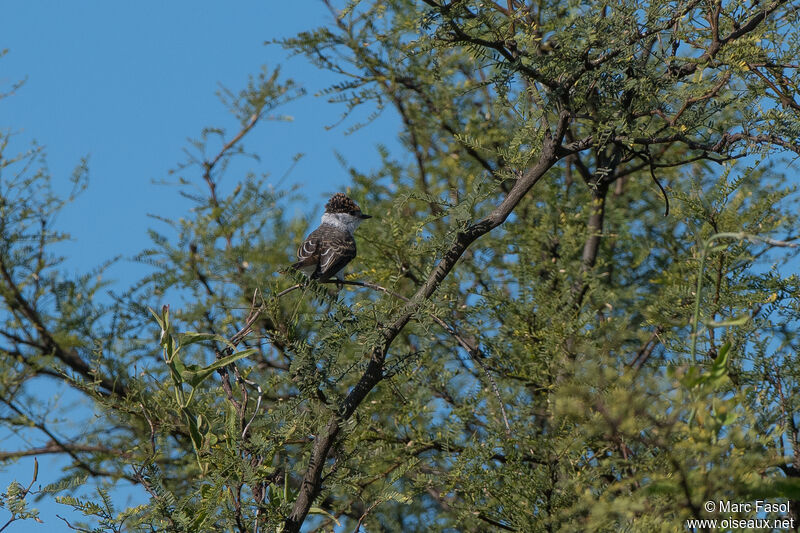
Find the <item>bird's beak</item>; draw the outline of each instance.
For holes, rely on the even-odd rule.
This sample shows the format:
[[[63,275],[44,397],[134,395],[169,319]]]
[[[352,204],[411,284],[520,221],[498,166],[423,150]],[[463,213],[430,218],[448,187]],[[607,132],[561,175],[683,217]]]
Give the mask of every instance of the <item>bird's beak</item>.
[[[363,212],[360,216],[361,220],[366,219],[372,218],[372,216],[371,215],[363,214]]]

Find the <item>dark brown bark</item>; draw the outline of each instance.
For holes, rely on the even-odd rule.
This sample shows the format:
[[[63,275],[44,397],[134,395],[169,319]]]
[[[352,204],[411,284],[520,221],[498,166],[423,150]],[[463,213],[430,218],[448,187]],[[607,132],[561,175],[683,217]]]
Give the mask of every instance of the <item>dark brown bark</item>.
[[[587,272],[595,265],[602,236],[605,211],[605,204],[608,186],[602,183],[596,190],[592,191],[592,198],[590,204],[590,214],[587,223],[587,237],[582,254],[582,259],[581,272]]]

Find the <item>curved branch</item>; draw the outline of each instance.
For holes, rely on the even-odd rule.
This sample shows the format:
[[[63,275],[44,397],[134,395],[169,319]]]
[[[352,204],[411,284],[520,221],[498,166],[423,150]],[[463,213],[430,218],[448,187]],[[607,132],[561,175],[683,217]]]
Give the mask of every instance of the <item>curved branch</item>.
[[[397,320],[382,330],[383,342],[371,349],[369,363],[361,378],[341,404],[338,411],[316,437],[307,468],[291,513],[285,520],[285,532],[299,531],[315,498],[321,490],[322,473],[328,454],[339,435],[342,423],[349,419],[367,395],[383,378],[383,364],[391,344],[411,319],[422,303],[432,295],[472,243],[504,222],[528,192],[559,159],[557,148],[564,136],[569,120],[569,112],[561,111],[555,132],[547,131],[539,160],[515,184],[500,204],[488,215],[457,234],[456,238],[426,281],[403,308]]]

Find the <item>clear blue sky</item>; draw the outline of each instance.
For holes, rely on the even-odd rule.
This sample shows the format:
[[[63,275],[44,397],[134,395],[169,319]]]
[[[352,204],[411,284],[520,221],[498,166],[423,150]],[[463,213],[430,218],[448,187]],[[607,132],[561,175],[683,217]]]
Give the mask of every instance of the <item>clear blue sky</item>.
[[[281,111],[294,116],[294,122],[265,124],[248,142],[248,147],[262,156],[260,169],[281,177],[298,151],[306,154],[287,182],[302,184],[314,217],[325,196],[346,186],[348,178],[333,154],[338,151],[363,170],[377,163],[375,142],[393,145],[397,129],[396,117],[388,116],[351,136],[344,136],[344,128],[324,129],[337,121],[343,109],[312,94],[335,80],[298,58],[287,60],[287,53],[277,45],[264,46],[264,42],[333,21],[320,1],[303,0],[291,2],[244,0],[233,2],[187,0],[122,2],[103,0],[60,1],[6,0],[0,3],[0,49],[10,50],[0,61],[0,92],[6,92],[15,80],[28,79],[16,95],[0,101],[0,130],[17,132],[16,150],[23,150],[32,139],[47,147],[49,167],[58,190],[68,191],[68,178],[81,157],[89,155],[90,182],[88,191],[64,212],[57,225],[71,234],[74,240],[62,248],[68,270],[85,271],[116,255],[131,257],[149,244],[146,228],[166,229],[146,215],[179,216],[187,205],[173,188],[153,184],[153,180],[168,179],[167,172],[181,160],[187,137],[196,137],[205,126],[237,127],[215,95],[220,83],[235,91],[243,87],[249,74],[256,74],[262,65],[284,64],[284,74],[295,79],[310,92],[307,97]],[[46,523],[17,522],[5,531],[13,533],[69,531],[54,513],[74,519],[78,516],[45,500],[37,504]],[[32,459],[26,459],[6,470],[0,470],[0,492],[16,477],[22,483],[30,478]],[[109,271],[123,288],[139,276],[143,267],[125,259]],[[43,485],[55,480],[60,463],[41,456],[39,482]],[[22,444],[0,431],[0,449],[15,449]],[[0,511],[0,526],[9,515]]]
[[[23,141],[33,139],[47,147],[49,165],[55,180],[65,187],[70,173],[82,156],[89,155],[90,188],[59,222],[75,237],[78,247],[66,250],[75,268],[82,268],[119,254],[128,256],[149,244],[144,229],[155,224],[146,214],[170,215],[185,207],[175,189],[153,185],[151,181],[168,178],[167,171],[181,161],[187,137],[196,137],[205,126],[237,127],[215,95],[220,83],[234,91],[244,87],[248,74],[257,73],[261,65],[284,64],[283,72],[308,89],[309,96],[280,110],[295,117],[293,123],[265,123],[248,142],[248,147],[262,156],[261,170],[271,172],[277,179],[290,165],[292,156],[300,151],[306,155],[289,179],[289,183],[302,182],[312,205],[324,204],[324,197],[346,184],[347,177],[333,155],[339,149],[350,161],[366,167],[378,160],[373,146],[379,137],[391,144],[395,131],[393,119],[388,116],[364,131],[345,137],[343,126],[326,132],[324,126],[336,123],[343,108],[312,95],[334,80],[298,57],[287,61],[287,53],[278,45],[265,46],[264,42],[332,21],[332,17],[318,0],[287,2],[244,0],[235,2],[189,1],[110,2],[106,0],[83,0],[79,2],[44,2],[28,0],[7,0],[0,4],[0,48],[10,51],[0,62],[0,90],[8,88],[11,82],[27,77],[26,85],[14,96],[0,101],[0,128],[21,132],[17,148],[24,148]],[[116,267],[114,277],[124,275]]]

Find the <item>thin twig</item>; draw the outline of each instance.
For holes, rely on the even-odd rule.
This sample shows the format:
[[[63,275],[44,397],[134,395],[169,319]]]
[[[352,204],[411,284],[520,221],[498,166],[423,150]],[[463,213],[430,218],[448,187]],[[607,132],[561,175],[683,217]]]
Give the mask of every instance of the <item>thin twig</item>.
[[[263,392],[260,386],[256,383],[252,381],[243,378],[243,382],[256,387],[258,394],[257,403],[255,407],[254,411],[250,419],[245,426],[242,432],[242,438],[244,439],[248,431],[250,426],[254,420],[256,416],[259,411],[262,400]]]
[[[56,513],[56,517],[64,521],[69,528],[75,531],[80,531],[86,533],[92,533],[91,531],[77,526],[73,526],[67,519],[57,514]]]
[[[667,217],[670,209],[668,196],[664,188],[659,180],[656,175],[654,169],[654,162],[649,152],[649,147],[645,145],[645,151],[646,157],[649,165],[649,171],[652,179],[660,190],[663,196],[665,203],[665,209],[664,216]]]
[[[360,517],[356,526],[352,533],[357,533],[360,531],[363,521],[372,510],[383,502],[383,499],[378,499],[368,508],[364,512]]]
[[[279,298],[303,286],[303,284],[296,284],[282,291],[275,296],[275,298]]]

